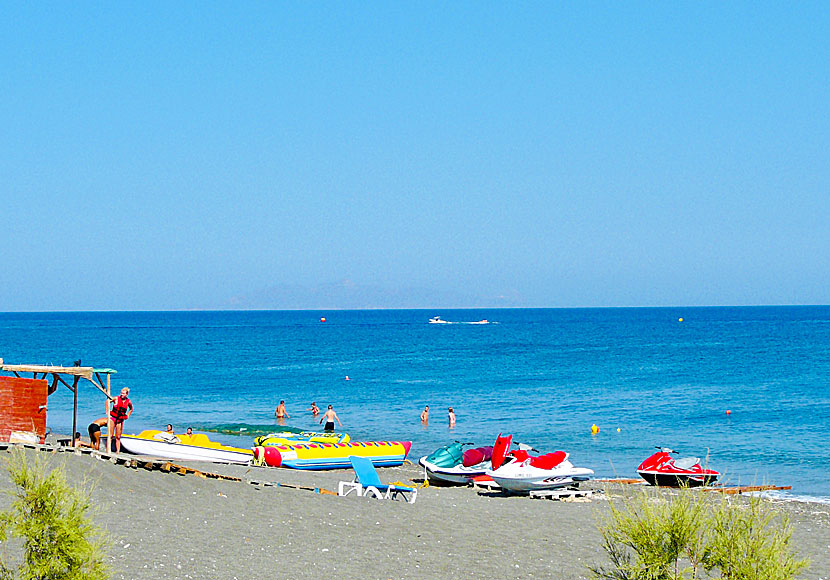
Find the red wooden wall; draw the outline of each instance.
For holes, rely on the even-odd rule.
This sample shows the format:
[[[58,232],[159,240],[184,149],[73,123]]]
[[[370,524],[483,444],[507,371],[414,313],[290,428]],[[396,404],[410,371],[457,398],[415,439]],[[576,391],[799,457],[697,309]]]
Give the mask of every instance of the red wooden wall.
[[[48,382],[44,379],[34,379],[0,376],[0,441],[8,441],[12,430],[17,431],[33,432],[39,436],[42,444],[45,438],[46,426],[46,411]]]

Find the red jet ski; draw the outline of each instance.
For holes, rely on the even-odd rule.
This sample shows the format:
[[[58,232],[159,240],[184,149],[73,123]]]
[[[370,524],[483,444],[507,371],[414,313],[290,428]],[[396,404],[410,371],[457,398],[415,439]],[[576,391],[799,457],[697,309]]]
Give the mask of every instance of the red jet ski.
[[[675,451],[667,448],[657,447],[658,451],[642,462],[637,469],[638,474],[651,485],[670,487],[695,487],[707,485],[716,481],[721,474],[717,471],[703,468],[700,463],[700,458],[690,457],[676,459],[671,456]]]

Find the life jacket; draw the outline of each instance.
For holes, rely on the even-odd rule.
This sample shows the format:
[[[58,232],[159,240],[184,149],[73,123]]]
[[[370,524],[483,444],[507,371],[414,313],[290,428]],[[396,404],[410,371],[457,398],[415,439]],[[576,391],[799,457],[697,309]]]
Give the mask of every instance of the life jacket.
[[[115,419],[126,418],[128,409],[130,405],[130,401],[129,398],[122,399],[121,396],[117,397],[110,414]]]

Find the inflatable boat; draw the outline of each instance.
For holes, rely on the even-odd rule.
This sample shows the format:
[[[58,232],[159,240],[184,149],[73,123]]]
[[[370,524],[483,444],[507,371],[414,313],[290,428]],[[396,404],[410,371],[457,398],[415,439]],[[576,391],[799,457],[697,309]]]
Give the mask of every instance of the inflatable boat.
[[[257,437],[254,441],[254,446],[294,445],[308,443],[348,443],[351,437],[345,433],[305,431],[298,429],[286,429],[286,430]]]
[[[373,442],[338,443],[314,443],[295,445],[258,446],[253,449],[255,464],[306,470],[321,470],[351,468],[349,456],[357,456],[369,458],[374,465],[387,467],[402,465],[411,447],[411,441],[399,442],[375,441]]]
[[[122,448],[129,453],[171,459],[248,464],[253,460],[253,452],[249,449],[231,447],[212,441],[205,434],[183,435],[177,435],[163,431],[153,430],[146,430],[136,435],[121,435],[121,442]]]

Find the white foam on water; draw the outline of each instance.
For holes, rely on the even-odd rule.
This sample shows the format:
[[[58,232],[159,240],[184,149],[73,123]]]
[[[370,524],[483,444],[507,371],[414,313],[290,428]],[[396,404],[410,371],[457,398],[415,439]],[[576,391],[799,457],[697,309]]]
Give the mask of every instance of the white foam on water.
[[[794,502],[801,503],[812,503],[830,505],[830,497],[826,496],[818,496],[795,494],[789,491],[783,490],[772,490],[768,491],[764,491],[752,492],[746,495],[750,495],[778,501]]]

